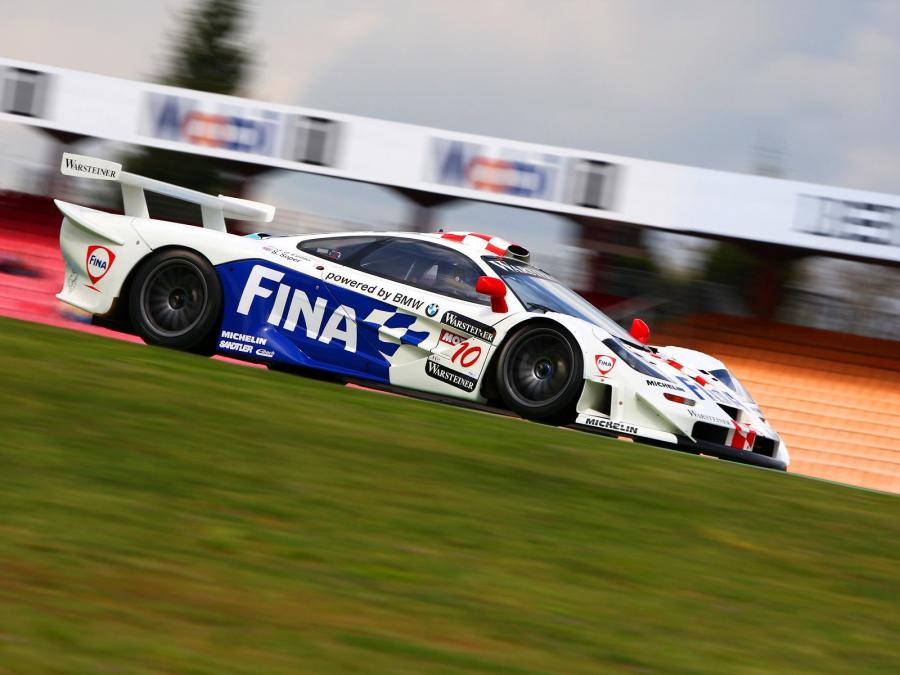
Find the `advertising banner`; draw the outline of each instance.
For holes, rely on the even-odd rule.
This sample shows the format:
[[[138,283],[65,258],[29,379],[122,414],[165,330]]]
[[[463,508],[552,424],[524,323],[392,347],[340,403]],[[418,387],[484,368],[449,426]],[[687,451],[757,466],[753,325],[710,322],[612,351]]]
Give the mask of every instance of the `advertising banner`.
[[[681,233],[767,242],[821,252],[900,262],[900,196],[717,171],[482,136],[131,81],[0,58],[0,120],[87,136],[389,186],[587,218],[598,218]]]

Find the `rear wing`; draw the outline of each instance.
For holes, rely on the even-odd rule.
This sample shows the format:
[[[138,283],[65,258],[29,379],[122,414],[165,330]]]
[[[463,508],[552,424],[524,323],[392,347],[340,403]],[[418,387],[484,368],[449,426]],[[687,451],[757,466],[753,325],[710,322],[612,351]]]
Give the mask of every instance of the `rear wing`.
[[[96,158],[68,153],[63,154],[61,169],[63,175],[117,182],[121,185],[125,215],[143,218],[150,218],[145,195],[145,190],[195,204],[201,207],[203,227],[217,231],[226,232],[225,218],[267,222],[272,222],[276,207],[262,203],[220,195],[214,196],[123,171],[120,164]]]

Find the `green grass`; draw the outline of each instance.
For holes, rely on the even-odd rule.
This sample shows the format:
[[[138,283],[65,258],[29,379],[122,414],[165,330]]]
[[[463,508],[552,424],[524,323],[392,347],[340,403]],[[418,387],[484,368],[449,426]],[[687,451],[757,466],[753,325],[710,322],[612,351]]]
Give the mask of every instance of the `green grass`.
[[[403,399],[10,320],[0,322],[0,672],[359,673],[644,673],[862,673],[900,670],[900,498],[433,404]]]

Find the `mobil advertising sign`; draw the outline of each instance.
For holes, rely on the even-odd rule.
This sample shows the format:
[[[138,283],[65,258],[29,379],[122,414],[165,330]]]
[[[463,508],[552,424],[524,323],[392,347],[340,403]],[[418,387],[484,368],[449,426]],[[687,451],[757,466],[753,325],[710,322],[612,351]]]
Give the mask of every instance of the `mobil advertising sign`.
[[[441,184],[515,196],[554,201],[560,201],[561,176],[563,161],[560,156],[524,151],[514,151],[502,148],[489,148],[482,145],[460,141],[436,138],[433,143],[433,181]]]
[[[147,114],[144,123],[144,133],[156,138],[219,149],[269,156],[277,156],[283,115],[274,111],[151,92],[148,96]]]

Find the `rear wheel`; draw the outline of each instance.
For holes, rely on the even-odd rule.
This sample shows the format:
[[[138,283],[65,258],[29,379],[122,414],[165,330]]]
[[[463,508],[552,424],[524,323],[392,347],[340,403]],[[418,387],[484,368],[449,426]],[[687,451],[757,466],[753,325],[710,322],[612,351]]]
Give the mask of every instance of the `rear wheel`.
[[[222,288],[216,272],[205,258],[193,252],[185,250],[169,250],[151,256],[138,270],[132,284],[129,299],[129,313],[135,330],[148,343],[176,349],[208,353],[213,351],[214,331],[222,310]]]
[[[511,337],[504,345],[500,355],[497,371],[498,389],[505,403],[511,410],[528,419],[555,424],[565,424],[574,420],[576,415],[575,408],[583,387],[583,363],[579,347],[569,333],[556,325],[543,323],[526,327]]]

